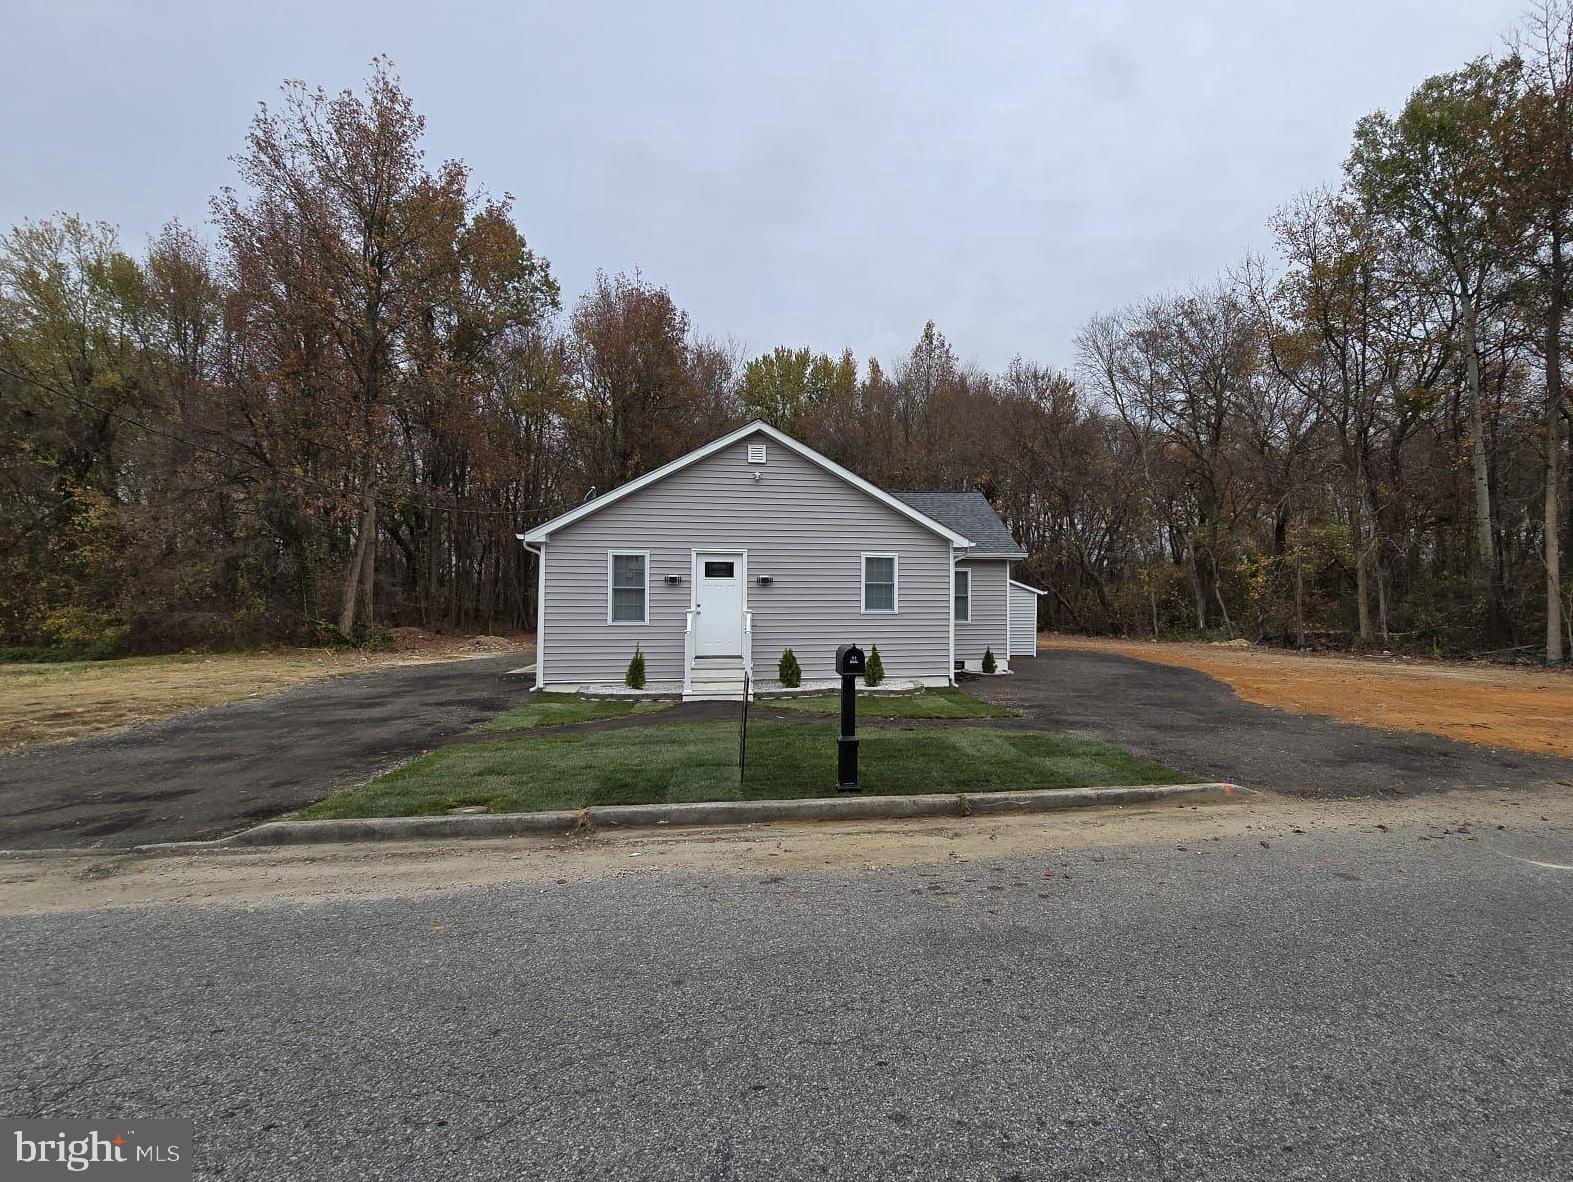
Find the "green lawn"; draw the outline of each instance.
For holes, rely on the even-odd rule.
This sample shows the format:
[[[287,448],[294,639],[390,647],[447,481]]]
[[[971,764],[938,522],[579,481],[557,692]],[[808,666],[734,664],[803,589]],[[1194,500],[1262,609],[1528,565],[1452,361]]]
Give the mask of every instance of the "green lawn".
[[[748,783],[739,786],[737,728],[730,722],[670,723],[580,734],[531,736],[493,743],[457,744],[425,755],[404,768],[308,808],[299,815],[308,818],[441,814],[454,806],[483,805],[496,812],[577,808],[589,805],[808,797],[835,795],[835,724],[814,722],[757,722],[749,731]],[[909,729],[873,727],[862,734],[862,783],[867,795],[1186,782],[1187,777],[1098,741],[1051,733],[966,727]]]
[[[570,693],[541,692],[532,695],[527,703],[511,709],[477,728],[486,731],[500,731],[534,727],[546,727],[624,717],[633,714],[644,714],[668,708],[673,702],[644,700],[587,700]]]
[[[1005,707],[992,704],[953,688],[925,689],[915,694],[896,696],[858,695],[857,708],[858,718],[897,719],[995,718],[1014,717],[1016,712]],[[761,700],[761,707],[778,707],[828,715],[839,715],[840,703],[839,693],[798,698]]]

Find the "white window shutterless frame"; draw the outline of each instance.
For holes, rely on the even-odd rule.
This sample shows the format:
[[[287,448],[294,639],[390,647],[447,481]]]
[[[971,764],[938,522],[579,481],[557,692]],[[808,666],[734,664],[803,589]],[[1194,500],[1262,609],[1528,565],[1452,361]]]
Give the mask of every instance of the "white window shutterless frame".
[[[898,556],[893,553],[863,553],[862,558],[861,610],[865,614],[896,614],[899,608],[898,569]]]
[[[957,568],[955,572],[955,582],[953,600],[953,617],[956,622],[970,623],[970,570]]]
[[[614,551],[608,553],[608,624],[644,625],[648,623],[649,594],[649,553],[644,551]]]

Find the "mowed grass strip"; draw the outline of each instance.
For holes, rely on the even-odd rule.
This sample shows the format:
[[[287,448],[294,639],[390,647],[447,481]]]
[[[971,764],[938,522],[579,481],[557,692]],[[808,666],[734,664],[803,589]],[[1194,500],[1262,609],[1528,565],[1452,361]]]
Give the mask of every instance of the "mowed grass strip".
[[[303,810],[303,818],[432,815],[455,807],[481,805],[498,812],[574,809],[593,805],[814,797],[835,795],[836,726],[830,723],[760,722],[750,728],[747,784],[738,784],[738,731],[730,721],[665,724],[579,734],[530,736],[499,743],[460,744],[435,751],[394,772]],[[1186,782],[1191,778],[1098,741],[1053,733],[976,728],[874,728],[861,734],[861,777],[865,794],[896,794]]]
[[[476,728],[483,731],[503,731],[528,728],[557,726],[645,714],[669,708],[673,702],[644,700],[588,700],[569,693],[540,692],[532,695],[529,701],[502,714]]]
[[[859,693],[857,701],[858,718],[883,719],[942,719],[995,718],[1016,717],[1016,711],[987,702],[954,688],[936,688],[901,696],[884,696]],[[839,693],[799,698],[762,700],[759,705],[763,707],[776,707],[828,715],[838,715],[840,707]]]

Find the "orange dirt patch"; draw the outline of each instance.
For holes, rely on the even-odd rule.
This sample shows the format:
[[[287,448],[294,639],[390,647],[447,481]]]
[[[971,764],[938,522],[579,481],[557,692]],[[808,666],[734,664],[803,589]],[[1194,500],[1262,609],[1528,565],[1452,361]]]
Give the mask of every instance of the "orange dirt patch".
[[[1117,640],[1046,634],[1039,636],[1039,650],[1060,648],[1106,652],[1199,670],[1231,686],[1245,701],[1391,730],[1419,731],[1485,745],[1573,758],[1573,673],[1506,668],[1482,663],[1451,663],[1400,658],[1308,655],[1280,650],[1196,643]]]

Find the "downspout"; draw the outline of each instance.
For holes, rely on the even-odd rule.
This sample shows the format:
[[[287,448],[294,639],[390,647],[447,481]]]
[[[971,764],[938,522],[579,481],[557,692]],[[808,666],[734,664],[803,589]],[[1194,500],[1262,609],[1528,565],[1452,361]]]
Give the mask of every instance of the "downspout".
[[[1008,672],[1011,653],[1012,635],[1011,631],[1012,573],[1013,563],[1006,561],[1005,615],[1005,625],[1006,629],[1005,638],[1003,669]]]
[[[949,591],[947,599],[946,617],[949,622],[949,657],[947,673],[948,684],[954,687],[957,683],[955,669],[955,578],[958,549],[952,545],[950,553],[950,572]],[[969,581],[969,607],[972,589]]]
[[[535,673],[535,691],[542,691],[545,687],[545,650],[546,564],[545,541],[538,547],[531,546],[525,539],[525,534],[516,534],[517,539],[526,550],[537,555],[538,560],[537,611],[537,635]]]

